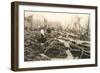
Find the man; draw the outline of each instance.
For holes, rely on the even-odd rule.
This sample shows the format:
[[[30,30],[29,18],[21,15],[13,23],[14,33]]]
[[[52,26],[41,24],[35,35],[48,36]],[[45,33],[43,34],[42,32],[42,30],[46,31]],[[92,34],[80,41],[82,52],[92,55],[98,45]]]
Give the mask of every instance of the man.
[[[40,38],[38,40],[41,44],[41,45],[47,41],[45,40],[47,40],[45,36],[45,32],[43,28],[41,28],[40,33]]]

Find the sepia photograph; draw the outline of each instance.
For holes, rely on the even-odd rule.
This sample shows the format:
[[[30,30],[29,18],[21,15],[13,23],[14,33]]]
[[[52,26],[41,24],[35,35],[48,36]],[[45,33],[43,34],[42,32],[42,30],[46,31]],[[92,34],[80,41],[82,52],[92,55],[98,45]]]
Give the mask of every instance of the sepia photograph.
[[[52,60],[67,59],[65,60],[72,59],[89,59],[91,56],[90,50],[91,52],[90,45],[90,14],[80,13],[68,13],[50,12],[44,12],[28,11],[24,11],[24,61],[39,61],[44,60],[42,61],[48,60]]]
[[[11,43],[11,68],[13,71],[17,71],[36,70],[52,69],[69,68],[84,67],[88,67],[97,66],[97,7],[95,6],[73,5],[63,4],[41,3],[27,2],[26,2],[12,2],[11,7]]]

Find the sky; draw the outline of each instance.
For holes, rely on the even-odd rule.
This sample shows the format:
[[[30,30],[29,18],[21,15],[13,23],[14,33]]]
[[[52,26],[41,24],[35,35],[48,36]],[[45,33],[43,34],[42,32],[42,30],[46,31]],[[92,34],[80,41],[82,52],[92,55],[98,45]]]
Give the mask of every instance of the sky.
[[[77,22],[77,18],[80,18],[80,24],[83,26],[87,24],[88,22],[89,17],[90,15],[89,14],[85,14],[73,13],[62,13],[48,12],[39,12],[29,11],[25,11],[25,17],[32,15],[33,16],[33,20],[36,19],[41,20],[39,21],[44,21],[43,17],[44,18],[48,19],[47,20],[47,21],[52,22],[58,22],[62,24],[62,26],[66,27],[67,26],[73,24],[75,22]]]

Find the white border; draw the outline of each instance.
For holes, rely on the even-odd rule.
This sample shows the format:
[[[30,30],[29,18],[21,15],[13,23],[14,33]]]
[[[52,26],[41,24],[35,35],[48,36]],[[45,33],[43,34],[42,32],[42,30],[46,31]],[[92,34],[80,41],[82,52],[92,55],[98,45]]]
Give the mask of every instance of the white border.
[[[19,68],[27,68],[42,67],[54,66],[58,66],[67,65],[65,66],[71,65],[75,65],[90,64],[95,64],[95,41],[94,43],[95,39],[95,10],[91,9],[86,9],[72,8],[67,8],[53,7],[48,7],[44,6],[46,7],[40,6],[28,6],[20,5],[19,8],[19,26],[20,24],[19,31],[19,53],[18,58],[19,56],[19,62],[18,60],[19,64]],[[31,10],[38,11],[47,11],[62,12],[66,12],[81,13],[90,13],[91,16],[90,17],[91,31],[91,59],[80,59],[76,60],[78,59],[73,60],[69,59],[71,60],[65,60],[51,61],[38,61],[28,62],[24,62],[24,10],[29,10],[33,11]]]

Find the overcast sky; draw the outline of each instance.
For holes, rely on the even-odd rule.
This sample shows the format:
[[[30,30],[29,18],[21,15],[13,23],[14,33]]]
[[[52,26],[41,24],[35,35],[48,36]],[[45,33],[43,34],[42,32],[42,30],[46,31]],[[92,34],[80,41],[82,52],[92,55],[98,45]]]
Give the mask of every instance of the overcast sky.
[[[80,14],[76,13],[78,14],[74,13],[61,13],[47,12],[35,12],[25,11],[25,17],[32,15],[33,16],[33,20],[36,19],[40,19],[38,20],[44,21],[43,17],[44,17],[48,20],[46,21],[59,22],[64,26],[66,26],[73,23],[73,22],[77,21],[77,18],[81,18],[80,23],[82,26],[86,25],[88,21],[89,15],[90,14]]]

